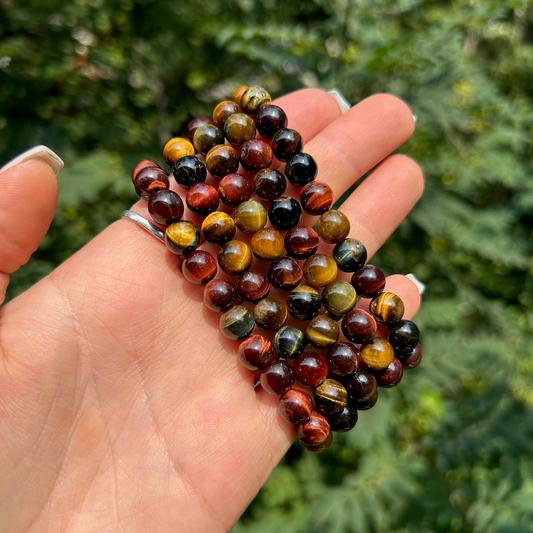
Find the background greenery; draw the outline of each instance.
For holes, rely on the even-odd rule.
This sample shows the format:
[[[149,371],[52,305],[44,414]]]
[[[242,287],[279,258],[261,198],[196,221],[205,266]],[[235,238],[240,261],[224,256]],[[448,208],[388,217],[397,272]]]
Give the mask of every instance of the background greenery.
[[[14,297],[52,269],[113,220],[134,199],[128,174],[136,160],[159,157],[161,145],[173,133],[181,133],[190,118],[209,114],[214,104],[245,82],[266,85],[275,96],[304,86],[339,87],[353,103],[375,92],[389,91],[405,99],[418,117],[416,134],[402,150],[420,161],[428,184],[423,199],[375,259],[388,272],[413,272],[428,285],[419,319],[425,348],[424,364],[406,375],[400,387],[383,392],[375,409],[362,414],[356,430],[336,438],[331,449],[318,457],[293,447],[233,531],[237,532],[384,532],[520,533],[533,531],[533,281],[532,274],[533,182],[533,2],[522,0],[333,0],[204,0],[200,2],[140,0],[0,0],[0,57],[9,56],[12,62],[0,72],[0,162],[43,141],[64,157],[67,164],[60,176],[60,206],[50,233],[30,263],[14,276],[8,295]]]

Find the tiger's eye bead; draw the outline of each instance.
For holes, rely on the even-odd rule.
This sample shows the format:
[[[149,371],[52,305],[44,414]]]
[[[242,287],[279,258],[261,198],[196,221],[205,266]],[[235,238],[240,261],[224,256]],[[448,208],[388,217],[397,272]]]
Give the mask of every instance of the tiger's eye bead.
[[[240,305],[235,305],[227,311],[223,312],[220,317],[220,329],[223,334],[230,339],[235,340],[242,340],[250,336],[254,328],[255,324],[252,313],[245,307]]]
[[[222,144],[213,147],[208,153],[205,161],[208,172],[217,178],[222,178],[227,175],[237,172],[239,165],[239,156],[233,147]]]
[[[133,168],[131,176],[132,180],[132,182],[134,182],[136,177],[139,172],[145,168],[156,168],[161,169],[161,167],[156,163],[152,161],[148,160],[144,160],[140,162]]]
[[[322,293],[322,302],[326,310],[330,313],[337,316],[342,316],[348,313],[354,308],[357,301],[356,291],[350,284],[344,281],[333,281],[325,287]]]
[[[156,167],[146,167],[138,172],[134,182],[134,186],[137,193],[140,197],[148,200],[154,193],[160,190],[168,189],[170,184],[169,183],[168,175],[161,169]]]
[[[318,315],[307,324],[305,335],[312,345],[318,348],[328,348],[335,344],[339,338],[340,332],[338,325],[333,319],[324,315]]]
[[[271,139],[281,128],[286,128],[288,121],[286,114],[278,105],[264,105],[258,112],[256,118],[256,123],[257,129],[262,136]]]
[[[344,406],[342,411],[338,413],[330,415],[327,418],[330,424],[331,431],[342,432],[346,432],[352,429],[356,424],[358,420],[358,411],[353,405],[348,404]]]
[[[302,141],[301,136],[296,130],[285,128],[276,132],[272,139],[271,145],[273,154],[275,155],[277,159],[283,162],[287,162],[292,156],[300,152],[302,148]]]
[[[165,243],[170,251],[178,255],[188,255],[199,246],[201,239],[200,231],[198,229],[192,222],[180,220],[182,221],[173,222],[167,227],[165,233]]]
[[[271,223],[277,228],[281,230],[288,230],[297,225],[300,219],[302,213],[300,205],[294,198],[288,197],[280,197],[271,202],[268,212],[268,216]]]
[[[303,275],[302,269],[299,263],[295,260],[286,256],[275,260],[270,265],[268,271],[268,278],[271,284],[277,289],[285,291],[289,291],[297,287],[302,279]]]
[[[318,451],[317,449],[326,443],[331,436],[330,427],[326,418],[321,414],[315,411],[313,411],[308,422],[301,424],[298,428],[298,437],[304,446],[311,451]]]
[[[260,377],[261,384],[264,390],[269,393],[275,395],[280,395],[285,393],[290,390],[294,382],[294,375],[292,369],[289,364],[282,360],[278,360],[271,363],[262,370]]]
[[[418,366],[421,362],[423,357],[423,350],[421,344],[418,344],[412,351],[408,352],[400,352],[396,354],[397,358],[402,362],[403,367],[405,370],[414,368]]]
[[[238,276],[249,269],[251,264],[252,258],[249,247],[241,241],[235,239],[228,242],[221,247],[218,254],[218,262],[223,271],[230,275],[234,275]]]
[[[321,301],[320,296],[314,288],[304,285],[300,285],[292,290],[287,297],[287,302],[288,312],[295,318],[299,320],[308,321],[317,316],[321,308]]]
[[[330,209],[333,199],[333,192],[330,186],[322,182],[316,181],[312,181],[303,187],[300,197],[300,200],[303,210],[307,213],[314,216],[321,215]]]
[[[375,337],[371,342],[361,345],[360,355],[361,363],[369,369],[378,371],[386,369],[390,364],[394,357],[394,349],[386,339],[379,337]]]
[[[215,146],[224,144],[224,134],[219,128],[214,125],[208,124],[204,124],[197,129],[194,134],[193,141],[194,146],[199,153],[206,156],[210,150]]]
[[[313,402],[311,396],[305,390],[298,388],[291,389],[281,396],[278,406],[278,410],[283,419],[292,424],[301,424],[307,422],[309,419],[313,410]]]
[[[256,334],[249,337],[240,343],[238,350],[238,358],[243,366],[251,370],[255,370],[264,368],[272,362],[278,360],[278,356],[273,351],[271,342],[261,335]]]
[[[248,88],[242,95],[240,104],[244,112],[253,117],[255,117],[262,107],[271,103],[271,95],[262,87],[253,86]]]
[[[274,228],[262,228],[253,235],[251,242],[251,248],[254,255],[262,261],[272,261],[281,257],[284,253],[284,242],[283,237],[279,231]]]
[[[342,377],[350,375],[357,371],[359,366],[359,352],[353,344],[345,342],[338,342],[331,347],[329,349],[326,357],[329,368],[333,374]]]
[[[271,201],[282,196],[286,189],[286,180],[282,173],[277,170],[270,168],[264,168],[257,173],[254,179],[254,189],[257,196],[263,200]]]
[[[245,91],[250,87],[246,85],[243,85],[235,90],[232,96],[232,101],[236,103],[240,106],[241,106],[242,95],[243,95]]]
[[[420,334],[419,329],[415,323],[409,320],[400,320],[398,323],[390,327],[387,334],[387,339],[396,351],[401,352],[406,352],[411,351],[418,345]]]
[[[213,125],[213,123],[210,119],[198,117],[190,121],[186,129],[186,137],[189,142],[193,143],[194,134],[199,127],[206,124]]]
[[[400,360],[394,357],[392,361],[387,368],[380,372],[376,374],[377,382],[378,387],[389,388],[396,386],[401,380],[403,376],[403,366]]]
[[[172,222],[180,220],[184,212],[184,206],[181,197],[173,191],[166,189],[161,189],[152,195],[148,203],[148,210],[155,223],[162,225],[168,225]]]
[[[316,409],[320,412],[327,415],[341,412],[347,403],[348,397],[346,389],[340,382],[332,379],[327,379],[317,387],[314,392],[314,400]]]
[[[227,119],[232,115],[236,113],[242,113],[242,109],[238,104],[233,101],[221,101],[215,108],[213,114],[213,121],[216,126],[222,130]]]
[[[314,254],[318,250],[319,242],[319,238],[316,232],[309,226],[295,226],[286,233],[285,238],[285,247],[289,255],[297,259],[305,259]]]
[[[266,277],[263,273],[254,271],[249,271],[240,275],[237,284],[237,290],[239,295],[244,301],[256,303],[267,297],[270,291],[270,285]]]
[[[214,258],[210,253],[203,250],[195,250],[187,256],[182,265],[182,271],[185,278],[192,283],[197,284],[205,284],[215,278],[217,271],[217,264]]]
[[[364,245],[358,240],[351,238],[347,238],[341,242],[337,243],[333,251],[333,257],[337,264],[339,269],[344,272],[355,272],[361,269],[364,265],[367,259],[367,251]]]
[[[218,193],[220,198],[224,204],[230,207],[236,207],[243,202],[249,200],[252,194],[252,187],[249,180],[243,175],[236,173],[231,173],[222,178],[218,187]]]
[[[304,385],[315,387],[321,384],[326,379],[328,370],[326,361],[324,357],[316,353],[308,351],[304,351],[294,362],[292,369],[297,380]]]
[[[386,281],[385,275],[383,273],[379,268],[373,265],[366,265],[352,275],[351,283],[360,297],[369,298],[374,298],[382,293],[385,287]]]
[[[277,298],[271,298],[273,297],[263,299],[256,304],[254,310],[254,318],[257,326],[265,330],[276,331],[285,324],[287,317],[287,310],[283,301]]]
[[[377,402],[378,398],[378,392],[376,389],[376,392],[370,397],[366,399],[362,399],[355,401],[354,405],[357,410],[368,410],[372,408]]]
[[[175,163],[180,159],[185,156],[194,156],[195,152],[194,146],[187,139],[176,137],[169,140],[165,145],[163,149],[163,157],[168,166],[172,168]]]
[[[235,225],[244,233],[254,234],[265,226],[267,219],[267,214],[263,205],[256,201],[252,200],[241,203],[235,210],[234,217]]]
[[[349,400],[356,402],[360,400],[367,400],[373,396],[376,392],[377,386],[377,379],[369,371],[360,369],[354,375],[346,384],[346,389],[348,393]]]
[[[186,193],[186,203],[190,210],[196,214],[202,216],[206,216],[216,211],[219,204],[219,197],[216,189],[210,184],[204,182],[200,182],[191,186]]]
[[[278,355],[286,359],[294,359],[303,353],[307,340],[302,332],[297,328],[290,326],[282,326],[275,334],[273,338],[273,345],[274,349]]]
[[[302,187],[313,181],[317,174],[318,169],[315,161],[311,155],[304,153],[297,153],[290,158],[287,163],[285,169],[285,173],[288,180],[295,186]]]
[[[224,311],[235,304],[237,299],[237,292],[235,286],[227,280],[222,278],[216,278],[208,282],[204,290],[203,300],[205,305],[210,309],[217,312]]]
[[[377,330],[377,323],[375,319],[371,314],[364,310],[359,308],[355,308],[344,316],[342,323],[342,330],[344,335],[348,340],[357,344],[360,344],[368,342],[372,340],[376,334]]]
[[[350,230],[350,223],[347,217],[342,212],[335,210],[330,210],[322,214],[317,224],[317,232],[324,242],[329,243],[340,243],[346,238]]]
[[[207,171],[204,163],[195,156],[185,156],[176,162],[173,168],[173,174],[176,181],[179,185],[185,188],[189,188],[196,183],[205,181],[207,175]]]
[[[269,145],[264,141],[257,139],[251,139],[243,143],[240,154],[240,161],[242,166],[245,171],[254,174],[265,168],[269,167],[272,161],[272,151]]]
[[[336,278],[338,273],[338,269],[334,259],[327,255],[318,253],[311,256],[305,262],[303,269],[304,275],[310,285],[314,287],[323,287],[334,281]]]
[[[378,323],[389,326],[394,325],[402,319],[404,312],[404,304],[400,297],[390,292],[384,292],[372,300],[370,304],[370,311],[376,319]]]
[[[233,218],[224,212],[216,211],[206,217],[203,222],[201,227],[202,233],[206,241],[212,244],[218,245],[222,245],[232,240],[236,231],[236,227]]]
[[[254,138],[256,134],[256,125],[252,118],[243,113],[235,113],[227,119],[224,125],[224,135],[228,141],[233,145],[239,146],[243,144],[247,141]]]

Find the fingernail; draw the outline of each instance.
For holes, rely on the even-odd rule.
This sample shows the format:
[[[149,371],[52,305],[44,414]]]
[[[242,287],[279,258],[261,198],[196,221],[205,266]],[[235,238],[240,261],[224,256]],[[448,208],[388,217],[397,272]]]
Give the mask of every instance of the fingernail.
[[[338,104],[342,114],[346,112],[351,108],[351,104],[337,88],[335,88],[328,91],[327,90],[328,94],[331,94]]]
[[[54,152],[49,148],[43,145],[39,145],[24,152],[12,160],[0,169],[0,173],[5,171],[21,163],[31,159],[42,159],[49,165],[57,176],[65,164],[62,159]]]
[[[413,119],[415,123],[415,125],[418,119],[417,115],[413,114],[412,115]]]
[[[419,280],[413,273],[406,274],[406,278],[410,279],[415,285],[421,295],[425,292],[426,286],[426,285]]]

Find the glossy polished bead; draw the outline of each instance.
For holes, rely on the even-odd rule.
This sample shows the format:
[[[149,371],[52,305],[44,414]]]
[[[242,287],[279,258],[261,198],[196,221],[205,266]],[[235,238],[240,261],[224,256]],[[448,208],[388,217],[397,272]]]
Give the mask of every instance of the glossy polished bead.
[[[327,255],[318,253],[311,256],[305,262],[303,269],[304,275],[310,285],[314,287],[323,287],[334,281],[336,279],[338,272],[337,266],[333,258]]]
[[[315,387],[321,384],[326,379],[328,371],[326,359],[317,353],[309,351],[305,351],[297,357],[292,366],[293,371],[297,380],[304,385]]]
[[[313,288],[305,285],[301,285],[291,290],[287,297],[287,308],[291,316],[299,320],[308,321],[317,316],[321,308],[321,302],[319,293]]]
[[[398,323],[390,327],[387,333],[387,339],[396,351],[401,352],[405,352],[412,351],[417,345],[419,341],[420,335],[419,329],[415,323],[409,320],[400,320]]]
[[[267,214],[263,204],[253,200],[249,200],[242,203],[235,209],[234,217],[235,225],[244,233],[254,234],[265,226],[267,219]]]
[[[279,197],[271,202],[268,212],[268,216],[271,223],[277,228],[281,230],[288,230],[297,225],[300,219],[302,213],[300,205],[294,198],[288,197]]]
[[[319,244],[319,238],[317,233],[309,226],[295,226],[286,233],[285,238],[285,247],[289,255],[297,259],[305,259],[317,252]]]
[[[290,291],[299,285],[303,277],[302,269],[299,263],[290,257],[284,256],[272,261],[268,270],[268,278],[271,284],[277,289],[285,291]]]
[[[313,410],[313,402],[309,393],[302,389],[298,388],[291,389],[281,396],[278,406],[278,410],[283,419],[292,424],[301,424],[307,422],[309,419]]]
[[[377,381],[374,375],[369,372],[370,371],[359,369],[345,385],[348,393],[349,400],[355,402],[361,400],[367,400],[373,396],[376,392],[377,386]]]
[[[221,144],[213,147],[208,153],[205,161],[207,169],[210,174],[218,178],[222,178],[226,175],[236,173],[239,167],[239,156],[233,147]]]
[[[224,134],[229,143],[233,145],[239,146],[251,139],[255,138],[256,132],[256,125],[252,118],[243,113],[237,113],[230,116],[226,121],[224,127]]]
[[[144,160],[140,162],[133,168],[131,176],[132,180],[132,182],[134,182],[136,177],[139,172],[145,168],[157,168],[161,169],[161,167],[156,163],[150,160]]]
[[[244,112],[253,117],[255,117],[262,107],[271,103],[271,96],[263,87],[252,86],[245,90],[241,98],[241,106]]]
[[[337,210],[329,210],[322,215],[318,221],[317,226],[317,232],[324,242],[329,243],[340,243],[346,238],[350,230],[350,224],[348,218],[341,212]]]
[[[366,399],[362,399],[355,401],[354,406],[355,406],[357,410],[368,410],[372,408],[377,402],[378,398],[378,392],[376,389],[376,392],[370,397]]]
[[[300,152],[302,148],[302,141],[301,136],[296,130],[285,128],[279,130],[273,136],[271,145],[273,153],[277,159],[283,162],[287,162],[292,156]]]
[[[235,275],[237,276],[248,270],[251,264],[252,258],[249,247],[241,241],[234,239],[224,244],[219,251],[218,256],[218,262],[223,271],[230,275]]]
[[[216,211],[219,205],[219,198],[217,190],[211,185],[205,182],[200,182],[191,186],[186,193],[186,202],[189,209],[196,214],[202,216],[206,216]]]
[[[204,290],[203,299],[205,305],[210,309],[217,312],[224,311],[231,307],[236,303],[237,297],[237,293],[235,285],[223,278],[216,278],[208,282]]]
[[[404,312],[404,304],[400,297],[390,292],[384,292],[373,299],[370,304],[370,311],[378,323],[389,326],[394,325],[402,319]]]
[[[400,352],[396,354],[402,363],[404,369],[411,369],[417,367],[421,363],[423,356],[423,350],[421,344],[418,344],[412,351],[408,352]]]
[[[318,445],[310,445],[306,444],[301,441],[300,442],[303,448],[313,453],[321,453],[329,448],[332,442],[332,434],[331,430],[328,436],[327,436],[325,441],[324,441]]]
[[[286,127],[288,122],[286,114],[278,105],[264,105],[258,112],[256,118],[256,123],[257,129],[262,136],[270,139],[281,129]]]
[[[263,299],[256,304],[254,310],[254,318],[257,325],[261,328],[268,331],[276,331],[285,324],[287,317],[287,311],[286,306],[282,300],[272,297]]]
[[[146,167],[138,172],[134,182],[134,186],[137,193],[140,197],[148,200],[154,193],[160,190],[168,189],[170,184],[169,181],[168,176],[162,169],[155,167]]]
[[[218,193],[221,201],[226,205],[230,207],[236,207],[241,203],[249,200],[252,194],[252,186],[247,177],[237,173],[231,173],[222,178],[218,186]]]
[[[272,341],[274,349],[278,355],[286,359],[294,359],[302,354],[307,343],[305,336],[299,329],[291,326],[282,326],[275,334]]]
[[[344,406],[342,411],[338,413],[330,415],[327,418],[330,424],[331,431],[342,432],[346,432],[352,429],[356,424],[358,420],[358,411],[353,405],[348,404]]]
[[[367,251],[364,245],[358,240],[351,238],[347,238],[341,242],[337,243],[333,251],[333,257],[337,264],[339,269],[344,272],[355,272],[361,269],[364,265],[367,259]]]
[[[394,358],[394,351],[391,345],[386,339],[379,337],[375,337],[373,340],[362,345],[360,351],[360,358],[363,365],[371,370],[381,371],[387,368]]]
[[[282,196],[286,189],[287,184],[286,179],[280,171],[270,168],[264,168],[257,173],[254,179],[254,183],[253,183],[255,192],[258,197],[263,200],[271,201]]]
[[[377,323],[374,317],[368,312],[362,309],[356,308],[344,316],[342,323],[342,330],[344,335],[348,340],[357,344],[366,343],[373,339],[377,331]]]
[[[311,155],[304,153],[297,153],[290,158],[287,163],[285,169],[285,173],[288,180],[295,186],[302,187],[313,181],[317,174],[318,169],[315,161]]]
[[[242,96],[244,93],[249,87],[250,86],[244,85],[234,91],[232,98],[232,100],[240,106],[241,104]]]
[[[206,165],[195,156],[185,156],[176,162],[173,168],[173,174],[176,181],[179,185],[185,188],[189,188],[196,183],[203,182],[205,181],[207,174]]]
[[[185,278],[190,282],[196,284],[205,284],[215,278],[217,271],[217,264],[214,258],[210,253],[203,250],[195,250],[187,256],[182,265],[182,271]]]
[[[213,114],[213,121],[216,126],[222,130],[227,119],[232,115],[236,113],[243,113],[240,105],[232,101],[221,101],[215,108]]]
[[[229,215],[220,211],[216,211],[207,216],[202,223],[202,233],[206,241],[212,244],[218,245],[222,245],[232,240],[236,232],[236,227],[233,218]]]
[[[256,334],[249,337],[240,343],[238,350],[238,358],[242,365],[251,370],[255,370],[264,368],[272,362],[278,360],[278,356],[273,351],[271,342],[261,335]]]
[[[394,357],[390,364],[389,364],[387,368],[376,374],[377,382],[378,387],[389,388],[396,386],[401,380],[403,375],[403,366],[401,362],[398,358]]]
[[[249,271],[240,275],[237,284],[237,290],[239,295],[244,301],[256,303],[267,297],[270,291],[270,285],[266,277],[263,273],[255,271]]]
[[[272,261],[284,255],[284,239],[280,232],[274,228],[262,228],[253,235],[251,242],[251,248],[254,255],[262,261]]]
[[[325,287],[322,293],[322,302],[326,310],[330,313],[337,316],[342,316],[348,313],[354,308],[357,301],[356,292],[352,285],[344,281],[338,281],[338,280],[330,283]]]
[[[340,332],[338,325],[333,319],[324,315],[318,315],[309,321],[305,331],[305,335],[312,345],[318,348],[328,348],[335,344],[339,338]]]
[[[327,379],[317,387],[314,392],[314,401],[316,409],[323,414],[327,415],[341,412],[347,403],[348,397],[346,389],[341,383],[333,379]]]
[[[291,366],[283,360],[279,360],[271,363],[262,370],[260,377],[260,381],[263,388],[266,392],[274,395],[283,394],[290,390],[294,382],[294,375]]]
[[[382,293],[385,287],[386,281],[385,275],[383,273],[379,268],[373,265],[366,265],[352,275],[351,283],[356,290],[358,296],[365,298],[374,298]]]
[[[184,212],[184,206],[181,197],[175,192],[168,189],[161,189],[153,194],[150,198],[148,204],[148,210],[152,219],[158,224],[163,225],[168,225],[172,222],[180,220]]]
[[[250,139],[243,144],[240,153],[240,161],[242,166],[245,171],[254,174],[265,168],[269,167],[272,161],[272,151],[268,143],[259,139]]]
[[[170,251],[178,255],[187,255],[193,251],[199,246],[201,239],[200,231],[198,229],[192,222],[180,220],[182,221],[173,222],[167,227],[165,233],[165,243]]]
[[[321,414],[313,410],[308,421],[298,427],[298,437],[302,443],[302,444],[315,447],[319,446],[325,443],[330,436],[330,427],[326,418]]]
[[[325,183],[317,181],[312,181],[303,187],[300,197],[300,201],[303,209],[306,213],[316,216],[321,215],[330,209],[333,199],[333,192],[330,186]]]
[[[193,142],[194,146],[199,153],[206,156],[210,150],[215,146],[224,144],[224,134],[216,125],[206,124],[199,127],[194,133]]]
[[[180,137],[176,137],[169,140],[165,145],[163,149],[163,157],[168,166],[172,168],[175,163],[180,159],[185,156],[194,156],[195,152],[194,146],[186,139]]]
[[[194,134],[199,127],[206,124],[213,125],[213,123],[210,119],[206,118],[198,117],[190,121],[186,129],[186,137],[189,142],[193,143]]]
[[[351,375],[359,369],[359,351],[353,344],[346,342],[337,342],[331,347],[329,349],[326,356],[328,367],[332,374],[342,377]]]
[[[240,305],[236,305],[221,314],[220,319],[220,329],[223,334],[230,339],[235,340],[242,340],[250,336],[254,328],[255,324],[252,313],[245,307]]]

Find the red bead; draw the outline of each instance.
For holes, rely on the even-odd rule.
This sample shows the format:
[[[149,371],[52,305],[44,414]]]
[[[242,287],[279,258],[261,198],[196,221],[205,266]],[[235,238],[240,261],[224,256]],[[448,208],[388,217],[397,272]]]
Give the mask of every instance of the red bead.
[[[198,215],[205,216],[217,210],[219,203],[219,198],[217,190],[213,186],[203,182],[197,182],[188,189],[186,196],[186,201],[187,205],[191,211]]]
[[[217,312],[224,311],[228,309],[237,303],[237,293],[235,285],[234,285],[227,280],[222,278],[217,278],[210,281],[206,286],[204,290],[204,304],[210,309]]]
[[[250,173],[256,173],[270,166],[273,157],[271,148],[266,142],[258,139],[252,139],[245,142],[242,146],[240,154],[240,161],[243,168]]]
[[[319,244],[319,238],[315,230],[308,226],[295,226],[286,233],[285,238],[285,247],[289,255],[297,259],[305,259],[314,254],[318,250]]]
[[[212,280],[216,276],[217,270],[217,264],[213,256],[208,252],[201,250],[195,250],[187,256],[182,265],[182,271],[186,279],[191,282],[197,284],[204,284]]]
[[[223,177],[218,186],[218,193],[220,198],[224,204],[230,207],[236,207],[241,203],[249,200],[253,192],[251,183],[250,183],[249,179],[242,175],[237,173],[233,173]]]
[[[299,285],[303,277],[303,271],[299,263],[293,258],[285,256],[275,260],[270,265],[268,271],[268,278],[271,284],[276,288],[280,290],[289,291]]]
[[[306,213],[316,216],[321,215],[330,209],[333,199],[333,192],[330,186],[322,182],[314,181],[304,186],[301,192],[300,200],[302,207]]]
[[[261,335],[256,334],[246,339],[239,345],[238,352],[238,357],[242,365],[251,370],[261,369],[273,362],[278,360],[278,356],[273,349],[270,341]]]
[[[329,369],[333,375],[340,376],[347,376],[352,374],[359,369],[359,351],[353,344],[345,342],[336,342],[328,351],[326,357]]]
[[[237,291],[241,298],[245,301],[256,303],[267,297],[270,291],[270,284],[263,273],[255,271],[249,271],[240,275],[237,284]]]
[[[327,377],[328,369],[326,359],[322,356],[314,352],[304,351],[294,362],[293,367],[293,371],[297,380],[304,385],[315,387],[321,384]]]
[[[194,134],[199,127],[203,125],[209,124],[213,125],[213,123],[210,119],[198,117],[192,120],[188,125],[186,129],[186,137],[189,141],[189,142],[193,143]]]
[[[309,393],[302,389],[297,388],[293,388],[281,396],[278,406],[278,410],[283,419],[292,424],[301,424],[307,422],[309,419],[313,410],[313,401]]]
[[[377,267],[373,265],[367,265],[362,268],[353,274],[351,281],[351,283],[356,290],[358,296],[368,298],[374,298],[382,293],[385,287],[386,279],[382,271]]]
[[[421,363],[423,356],[423,350],[421,344],[418,344],[412,351],[404,353],[398,353],[395,355],[399,358],[403,365],[404,369],[411,369],[417,367]]]
[[[287,185],[287,181],[283,174],[277,170],[270,168],[265,168],[257,173],[254,179],[254,183],[253,184],[256,195],[263,200],[271,201],[282,196],[286,189]]]
[[[376,335],[377,329],[377,323],[374,317],[368,312],[362,309],[356,308],[345,315],[342,321],[342,330],[345,337],[350,341],[359,344],[369,342]]]
[[[184,212],[184,206],[181,197],[175,192],[168,189],[161,189],[152,195],[148,203],[148,210],[155,223],[162,225],[169,225],[172,221],[180,220]]]
[[[145,168],[150,168],[152,167],[157,168],[161,168],[158,164],[152,161],[148,160],[144,160],[140,162],[133,168],[131,176],[132,178],[132,182],[134,182],[136,177],[139,172]]]
[[[401,361],[395,357],[386,369],[380,372],[375,373],[377,380],[377,386],[385,388],[390,388],[395,386],[401,381],[403,374],[403,367]]]
[[[134,183],[135,189],[138,195],[143,198],[148,200],[154,192],[159,190],[168,189],[170,185],[168,176],[161,168],[155,167],[146,167],[137,173]]]
[[[285,128],[277,131],[272,140],[272,150],[277,159],[283,162],[287,162],[292,156],[300,152],[303,146],[301,136],[296,130]]]
[[[286,114],[279,106],[273,105],[264,105],[258,112],[256,118],[256,123],[257,129],[262,136],[266,138],[272,138],[281,128],[286,128],[288,121]]]
[[[285,393],[291,388],[294,382],[294,374],[289,364],[282,360],[279,360],[271,363],[262,370],[260,378],[261,385],[266,392],[276,395]]]
[[[305,423],[300,425],[298,429],[298,438],[303,442],[301,443],[310,446],[318,446],[326,442],[330,434],[330,426],[326,418],[321,414],[315,411],[313,411],[310,416],[309,420]]]

